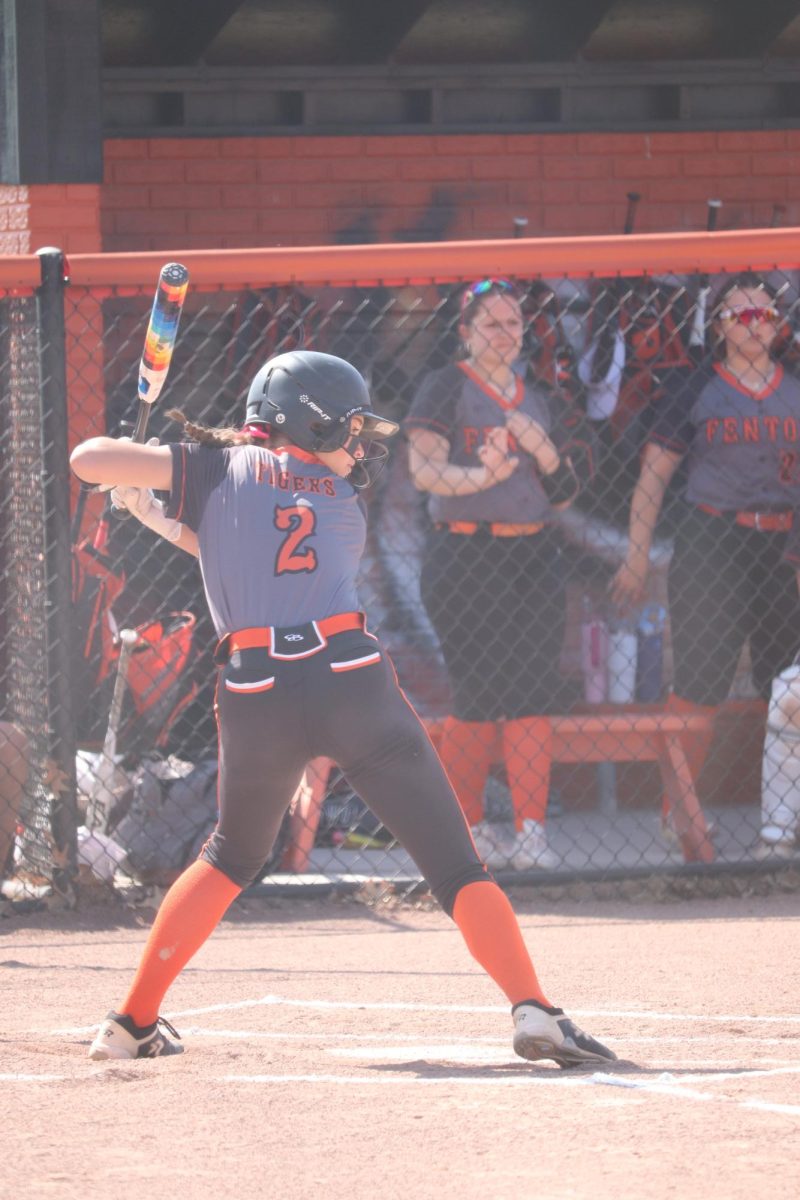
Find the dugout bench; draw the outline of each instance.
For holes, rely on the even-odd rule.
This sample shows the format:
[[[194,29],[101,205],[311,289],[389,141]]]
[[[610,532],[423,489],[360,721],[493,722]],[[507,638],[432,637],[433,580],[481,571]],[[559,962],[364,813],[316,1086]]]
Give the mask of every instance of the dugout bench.
[[[707,825],[681,742],[681,735],[707,732],[714,721],[711,717],[667,714],[658,706],[596,706],[591,712],[552,716],[552,761],[559,763],[658,762],[662,785],[670,802],[675,831],[679,839],[685,861],[711,863],[715,857]],[[282,863],[284,869],[300,873],[306,870],[314,843],[330,772],[334,764],[327,758],[317,758],[310,763],[290,809],[290,843]],[[434,746],[439,744],[444,718],[422,720]],[[499,730],[495,761],[502,761]]]

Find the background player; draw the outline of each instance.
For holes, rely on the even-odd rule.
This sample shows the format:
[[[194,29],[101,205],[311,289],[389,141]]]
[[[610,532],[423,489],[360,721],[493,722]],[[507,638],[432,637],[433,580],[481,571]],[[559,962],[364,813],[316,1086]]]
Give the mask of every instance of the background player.
[[[748,639],[754,685],[767,699],[773,678],[793,660],[800,644],[800,600],[796,575],[800,562],[800,524],[793,513],[800,500],[800,382],[774,360],[771,353],[780,323],[774,292],[758,277],[747,273],[726,284],[713,310],[717,360],[707,368],[676,377],[675,395],[664,396],[644,451],[640,475],[632,498],[627,556],[610,585],[613,598],[622,608],[638,603],[643,597],[653,534],[667,488],[684,456],[688,456],[685,506],[675,538],[668,579],[675,685],[666,707],[676,713],[713,713],[728,695],[744,642]],[[686,754],[696,780],[713,738],[710,732],[686,738]]]
[[[478,857],[453,791],[419,720],[399,690],[392,666],[357,606],[356,577],[365,538],[365,520],[358,494],[382,463],[386,448],[371,442],[395,434],[397,425],[373,413],[365,380],[348,362],[325,354],[299,350],[268,361],[250,385],[244,430],[212,430],[186,423],[185,430],[196,442],[158,447],[96,437],[73,451],[72,468],[85,481],[169,491],[166,536],[198,554],[209,607],[218,634],[219,824],[200,855],[165,895],[128,996],[104,1021],[89,1053],[93,1059],[146,1057],[177,1052],[182,1048],[159,1031],[159,1008],[169,986],[269,856],[280,823],[308,760],[324,754],[338,763],[358,793],[414,859],[440,903],[458,925],[470,951],[512,1003],[515,1051],[525,1059],[552,1058],[561,1064],[610,1061],[616,1055],[576,1028],[543,994],[510,905]]]
[[[522,355],[524,322],[520,297],[510,281],[489,279],[471,285],[463,294],[459,330],[466,357],[425,377],[405,423],[408,430],[410,474],[417,488],[430,494],[427,507],[432,521],[422,564],[421,595],[442,649],[452,693],[452,715],[445,720],[439,753],[473,830],[478,850],[490,866],[554,868],[559,861],[548,845],[544,826],[550,780],[552,730],[546,714],[561,709],[559,663],[567,609],[559,533],[552,526],[553,508],[572,501],[579,489],[576,477],[548,435],[553,422],[545,393],[522,379],[515,369]],[[510,845],[497,838],[492,825],[482,821],[485,789],[498,722],[517,833]]]

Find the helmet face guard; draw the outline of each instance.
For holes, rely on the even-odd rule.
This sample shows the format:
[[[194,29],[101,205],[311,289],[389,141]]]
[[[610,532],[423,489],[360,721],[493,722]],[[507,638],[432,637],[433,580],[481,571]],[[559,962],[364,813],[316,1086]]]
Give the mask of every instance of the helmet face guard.
[[[340,358],[314,351],[293,351],[270,359],[253,379],[247,399],[246,423],[266,425],[289,442],[314,454],[330,452],[343,448],[350,439],[351,418],[356,415],[362,416],[363,424],[357,440],[365,442],[365,457],[357,461],[347,479],[357,488],[367,487],[381,469],[388,453],[386,446],[373,446],[371,440],[392,437],[399,429],[398,424],[373,412],[367,384],[355,367]]]
[[[346,478],[351,485],[358,490],[363,490],[372,484],[383,469],[386,464],[388,456],[388,448],[385,444],[369,441],[364,444],[364,457],[356,460]]]

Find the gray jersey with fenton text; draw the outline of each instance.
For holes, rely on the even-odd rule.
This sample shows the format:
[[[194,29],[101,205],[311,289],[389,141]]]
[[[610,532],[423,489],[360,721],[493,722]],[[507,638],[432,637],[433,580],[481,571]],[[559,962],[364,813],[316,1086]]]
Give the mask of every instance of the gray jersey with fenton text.
[[[724,511],[747,510],[794,509],[800,500],[800,382],[777,365],[771,382],[755,395],[743,387],[720,365],[687,377],[676,374],[672,384],[673,394],[658,402],[658,412],[649,439],[689,457],[687,497],[690,503],[709,505]]]
[[[517,380],[517,393],[513,401],[507,401],[462,363],[449,365],[425,377],[404,423],[406,428],[426,429],[445,438],[450,443],[449,462],[463,467],[479,467],[481,463],[478,453],[490,430],[505,425],[507,413],[518,411],[530,417],[549,433],[552,422],[547,400],[542,393]],[[462,521],[515,522],[545,522],[551,518],[552,510],[540,481],[535,461],[509,436],[510,453],[520,456],[520,465],[508,479],[475,493],[454,496],[430,495],[427,509],[433,521],[452,522]]]
[[[784,557],[794,563],[800,555],[800,421],[800,381],[778,364],[769,383],[757,394],[746,389],[720,363],[690,375],[676,372],[660,402],[649,439],[688,457],[687,501],[694,506],[707,506],[724,512],[794,510],[795,520]]]

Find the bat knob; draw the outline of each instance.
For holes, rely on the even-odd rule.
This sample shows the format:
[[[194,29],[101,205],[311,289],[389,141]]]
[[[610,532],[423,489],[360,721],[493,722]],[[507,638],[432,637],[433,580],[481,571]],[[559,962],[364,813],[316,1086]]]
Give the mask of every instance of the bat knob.
[[[161,281],[173,286],[181,286],[188,281],[189,275],[188,269],[182,264],[178,263],[169,263],[162,268],[160,275]]]
[[[119,635],[120,641],[124,646],[132,647],[138,640],[139,635],[135,629],[126,628],[121,630]]]

